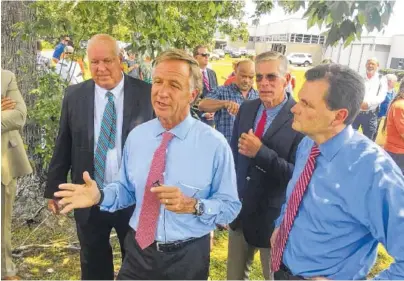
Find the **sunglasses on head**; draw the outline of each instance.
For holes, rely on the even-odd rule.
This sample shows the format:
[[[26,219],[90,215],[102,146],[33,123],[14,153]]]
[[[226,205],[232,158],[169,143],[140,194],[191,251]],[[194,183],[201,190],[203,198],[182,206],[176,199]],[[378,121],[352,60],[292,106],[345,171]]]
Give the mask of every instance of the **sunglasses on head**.
[[[279,74],[274,73],[270,73],[268,74],[264,74],[266,75],[260,74],[256,74],[256,80],[257,82],[261,82],[264,78],[265,77],[269,82],[273,82],[277,80],[277,79],[281,77],[281,76],[277,75]]]
[[[198,54],[204,57],[208,57],[211,55],[208,53],[201,53],[203,54]]]

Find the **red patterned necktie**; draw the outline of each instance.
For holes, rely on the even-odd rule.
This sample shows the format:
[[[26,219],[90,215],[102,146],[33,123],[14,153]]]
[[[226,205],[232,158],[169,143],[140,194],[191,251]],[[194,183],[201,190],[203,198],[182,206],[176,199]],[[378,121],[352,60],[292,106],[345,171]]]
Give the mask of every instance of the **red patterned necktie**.
[[[151,245],[154,241],[160,206],[160,202],[156,194],[151,192],[150,190],[156,182],[163,183],[164,179],[163,174],[165,170],[166,154],[167,147],[170,141],[174,136],[171,132],[164,132],[162,141],[160,145],[154,153],[147,180],[144,193],[143,201],[139,218],[139,222],[135,237],[141,249],[144,249]]]
[[[303,170],[294,188],[288,201],[284,217],[279,230],[274,247],[271,250],[271,255],[272,263],[271,267],[273,273],[279,270],[281,264],[283,253],[286,243],[300,204],[309,183],[315,167],[316,158],[320,153],[318,146],[314,144],[311,150],[309,157]]]
[[[206,70],[204,70],[202,71],[203,77],[203,81],[206,88],[209,93],[210,90],[209,82],[208,78],[206,74]]]
[[[255,134],[259,139],[261,139],[264,133],[266,121],[267,119],[267,114],[265,109],[264,109],[261,117],[257,126],[257,128]]]

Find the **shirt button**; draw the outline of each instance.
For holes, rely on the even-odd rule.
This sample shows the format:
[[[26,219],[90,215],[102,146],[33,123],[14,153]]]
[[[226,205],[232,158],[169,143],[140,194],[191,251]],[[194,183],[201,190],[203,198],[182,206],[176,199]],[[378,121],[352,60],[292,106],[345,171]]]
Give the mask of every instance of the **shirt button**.
[[[211,213],[211,209],[209,207],[208,212],[209,213]]]

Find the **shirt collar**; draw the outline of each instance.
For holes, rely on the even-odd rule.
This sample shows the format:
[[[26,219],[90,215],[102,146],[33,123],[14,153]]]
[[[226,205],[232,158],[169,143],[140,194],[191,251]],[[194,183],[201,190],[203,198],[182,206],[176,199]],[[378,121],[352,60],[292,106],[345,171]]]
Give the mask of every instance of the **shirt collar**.
[[[261,107],[267,111],[268,112],[274,111],[278,109],[283,107],[286,102],[288,101],[288,97],[289,98],[287,93],[285,91],[285,97],[283,101],[279,104],[277,106],[270,108],[265,108],[264,104],[261,101]]]
[[[350,125],[345,128],[339,133],[332,138],[327,141],[319,146],[320,151],[323,156],[330,162],[335,156],[342,147],[348,140],[352,138],[354,131],[351,125]]]
[[[107,92],[111,92],[114,96],[115,100],[119,98],[120,98],[123,93],[124,83],[124,76],[122,72],[122,78],[121,80],[116,87],[110,90],[108,90],[99,86],[100,85],[95,84],[96,93],[99,93],[101,96],[106,98],[106,94]]]
[[[191,115],[192,114],[188,114],[186,118],[180,123],[169,131],[173,134],[178,138],[182,140],[184,140],[192,127],[196,121]],[[155,132],[155,136],[158,137],[159,136],[167,130],[162,126],[160,122],[158,120],[158,125],[156,130]]]

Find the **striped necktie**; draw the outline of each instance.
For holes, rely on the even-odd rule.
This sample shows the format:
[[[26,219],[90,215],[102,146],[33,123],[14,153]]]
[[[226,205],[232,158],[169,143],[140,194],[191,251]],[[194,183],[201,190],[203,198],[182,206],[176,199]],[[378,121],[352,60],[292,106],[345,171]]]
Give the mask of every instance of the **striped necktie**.
[[[203,77],[203,82],[208,92],[210,92],[211,89],[210,88],[209,81],[207,76],[207,72],[206,69],[202,71]]]
[[[313,173],[315,168],[316,158],[320,153],[318,146],[314,144],[311,150],[309,157],[303,170],[295,186],[287,203],[286,210],[281,224],[279,230],[274,247],[271,250],[272,265],[271,267],[273,273],[279,270],[282,260],[283,252],[285,248],[287,240],[299,207],[304,195]]]
[[[135,237],[141,249],[145,249],[154,242],[160,207],[160,201],[156,194],[150,191],[151,187],[157,182],[163,185],[164,181],[164,174],[166,163],[166,157],[168,145],[175,135],[169,132],[164,132],[161,143],[154,153],[146,183],[139,219],[138,226]]]
[[[98,187],[101,189],[104,187],[104,178],[106,162],[106,156],[109,149],[113,149],[115,147],[116,129],[116,111],[114,103],[114,97],[111,92],[107,92],[105,96],[109,99],[105,108],[102,119],[100,132],[94,157],[94,177]]]

